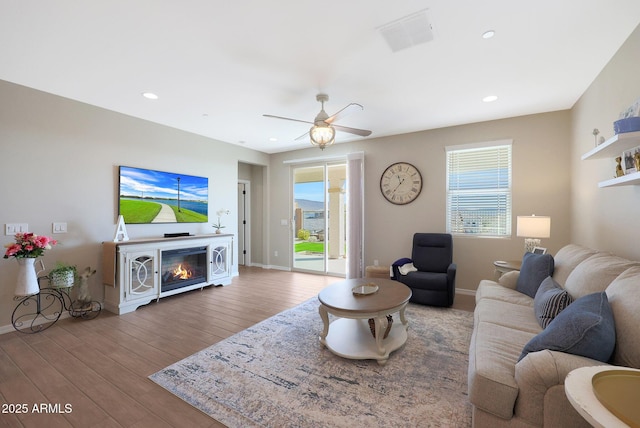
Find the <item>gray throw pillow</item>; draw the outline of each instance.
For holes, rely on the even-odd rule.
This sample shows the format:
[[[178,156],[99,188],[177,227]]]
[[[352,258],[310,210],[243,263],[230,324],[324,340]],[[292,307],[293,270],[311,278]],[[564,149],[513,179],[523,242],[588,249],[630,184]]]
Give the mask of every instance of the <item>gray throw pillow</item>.
[[[541,282],[534,298],[534,311],[539,324],[544,330],[552,320],[573,301],[572,297],[550,276]]]
[[[545,329],[526,344],[518,361],[525,357],[530,352],[534,352],[546,349],[564,352],[589,358],[603,362],[608,362],[613,352],[615,345],[615,327],[613,313],[608,300],[606,292],[600,292],[587,295],[577,299],[558,315]]]
[[[540,254],[526,253],[523,258],[522,264],[516,285],[516,290],[533,298],[534,298],[540,285],[545,278],[552,275],[554,270],[554,258],[549,254]]]

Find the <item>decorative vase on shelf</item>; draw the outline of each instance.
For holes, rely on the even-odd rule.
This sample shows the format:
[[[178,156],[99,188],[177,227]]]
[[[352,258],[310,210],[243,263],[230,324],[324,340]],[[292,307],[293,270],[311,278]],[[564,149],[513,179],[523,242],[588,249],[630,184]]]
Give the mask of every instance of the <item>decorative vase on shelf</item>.
[[[217,228],[215,232],[215,234],[220,234],[222,233],[220,228]]]
[[[40,292],[35,264],[37,258],[16,258],[19,267],[18,272],[15,293],[16,296],[21,297],[37,294]]]

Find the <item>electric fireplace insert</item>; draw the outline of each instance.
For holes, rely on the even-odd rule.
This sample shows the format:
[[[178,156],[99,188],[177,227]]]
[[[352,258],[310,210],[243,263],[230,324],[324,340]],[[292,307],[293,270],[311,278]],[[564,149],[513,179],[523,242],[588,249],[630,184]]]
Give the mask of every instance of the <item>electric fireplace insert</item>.
[[[177,249],[162,251],[161,274],[161,291],[165,292],[195,284],[207,282],[207,246],[201,247],[197,247]]]

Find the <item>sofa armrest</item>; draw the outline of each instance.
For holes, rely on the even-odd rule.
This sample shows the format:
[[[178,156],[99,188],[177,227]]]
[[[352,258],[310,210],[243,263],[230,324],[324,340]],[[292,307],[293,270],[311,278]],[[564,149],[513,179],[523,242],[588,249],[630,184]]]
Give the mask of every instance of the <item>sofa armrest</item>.
[[[514,413],[534,425],[543,426],[546,413],[553,411],[553,417],[557,422],[556,426],[574,426],[574,422],[584,422],[563,393],[559,399],[554,400],[552,411],[544,400],[548,393],[557,392],[559,386],[564,390],[564,380],[569,373],[576,368],[606,364],[596,360],[556,351],[544,350],[531,353],[517,363],[515,369],[515,377],[519,390]]]
[[[498,283],[504,287],[507,288],[514,289],[515,291],[517,282],[520,272],[518,271],[511,271],[505,273],[498,279]]]

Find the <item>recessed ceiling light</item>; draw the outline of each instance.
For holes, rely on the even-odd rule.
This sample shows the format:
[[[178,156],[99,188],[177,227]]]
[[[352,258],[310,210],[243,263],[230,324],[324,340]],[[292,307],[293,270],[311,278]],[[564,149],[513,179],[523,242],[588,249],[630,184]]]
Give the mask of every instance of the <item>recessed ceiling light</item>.
[[[270,137],[269,140],[269,141],[274,142],[278,141],[278,139],[274,137]]]
[[[489,39],[495,36],[495,31],[493,30],[488,30],[482,34],[482,38],[485,39]]]
[[[499,98],[495,95],[490,95],[485,97],[481,100],[486,103],[497,101],[496,100]]]
[[[142,95],[144,97],[148,99],[155,100],[156,100],[160,97],[154,93],[150,92],[143,92]]]

